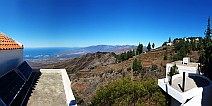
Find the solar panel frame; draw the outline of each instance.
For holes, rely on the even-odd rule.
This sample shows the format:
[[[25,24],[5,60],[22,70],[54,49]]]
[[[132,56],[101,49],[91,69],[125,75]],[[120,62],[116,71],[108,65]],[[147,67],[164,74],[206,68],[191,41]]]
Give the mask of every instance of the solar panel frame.
[[[6,74],[0,78],[0,98],[4,103],[6,105],[10,105],[12,102],[16,97],[24,85],[26,81],[21,78],[14,70],[12,70],[10,71]]]
[[[6,105],[0,97],[0,106],[6,106]]]
[[[23,80],[27,81],[26,77],[21,73],[19,69],[15,68],[17,69],[13,69]]]
[[[24,75],[27,80],[29,79],[32,73],[32,68],[28,65],[26,61],[25,60],[22,64],[17,67],[17,70],[18,68],[23,75]]]

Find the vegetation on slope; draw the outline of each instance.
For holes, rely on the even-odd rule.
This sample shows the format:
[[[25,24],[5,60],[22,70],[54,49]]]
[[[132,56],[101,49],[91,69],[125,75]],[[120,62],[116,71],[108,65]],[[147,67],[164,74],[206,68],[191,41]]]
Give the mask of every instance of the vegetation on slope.
[[[175,48],[175,55],[173,57],[173,61],[180,60],[184,59],[182,58],[189,55],[188,54],[192,52],[193,51],[198,51],[202,49],[200,45],[202,45],[202,37],[190,37],[188,38],[183,38],[185,39],[181,38],[178,38],[174,39],[173,43]]]
[[[135,51],[134,49],[132,50],[131,50],[121,53],[117,55],[116,54],[117,61],[118,63],[129,59],[129,58],[133,58],[131,57],[142,54],[145,50],[144,49],[143,44],[139,43]],[[153,42],[152,46],[149,41],[147,48],[148,51],[150,51],[153,47],[154,49],[155,45]]]
[[[96,91],[96,95],[92,97],[92,105],[99,106],[105,105],[107,106],[112,105],[116,106],[120,105],[121,106],[126,105],[130,106],[131,105],[137,105],[135,106],[142,105],[163,106],[167,105],[166,97],[165,96],[160,89],[157,84],[157,79],[153,78],[151,78],[141,81],[132,81],[128,78],[123,78],[123,79],[113,82],[102,87]]]
[[[212,29],[210,27],[210,18],[208,18],[208,23],[207,28],[205,32],[205,36],[204,38],[200,37],[196,37],[182,38],[178,38],[174,39],[173,43],[175,48],[175,53],[172,59],[174,59],[171,61],[182,60],[183,57],[188,56],[188,54],[194,51],[198,51],[199,59],[199,61],[202,65],[201,70],[203,74],[211,79],[212,79],[212,71],[209,70],[212,70],[212,38],[211,40]],[[167,55],[165,52],[164,59],[164,60],[167,59]]]
[[[205,33],[206,36],[205,37],[203,40],[202,46],[203,46],[201,50],[200,51],[200,57],[199,61],[203,64],[204,64],[202,68],[203,69],[201,69],[205,76],[210,77],[208,78],[212,79],[212,70],[211,72],[212,68],[212,41],[211,39],[212,29],[210,29],[210,18],[208,18],[208,25],[206,30]]]
[[[133,74],[134,75],[138,75],[133,77],[133,80],[139,80],[149,78],[164,78],[165,74],[165,68],[164,68],[166,63],[170,61],[167,60],[163,61],[163,48],[158,48],[149,52],[140,54],[141,55],[133,56],[133,57],[119,63],[116,63],[116,58],[115,58],[113,53],[93,53],[82,56],[81,57],[72,59],[57,63],[46,65],[41,68],[65,68],[72,82],[72,89],[75,91],[74,94],[77,99],[78,97],[77,101],[78,105],[86,105],[90,104],[91,99],[94,94],[95,94],[96,90],[97,89],[104,85],[122,78],[125,77],[132,77],[132,73],[133,71],[132,67],[134,59],[137,58],[137,60],[141,60],[140,62],[142,65],[142,71],[144,71],[140,74]],[[173,47],[167,47],[167,53],[169,54],[173,51]]]

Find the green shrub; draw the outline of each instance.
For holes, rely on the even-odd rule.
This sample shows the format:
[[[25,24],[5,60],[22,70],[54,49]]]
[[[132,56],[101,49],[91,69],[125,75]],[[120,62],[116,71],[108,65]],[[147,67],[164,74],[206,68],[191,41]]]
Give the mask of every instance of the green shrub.
[[[172,75],[179,74],[178,70],[178,66],[177,68],[176,64],[174,64],[171,69],[170,71],[172,72]],[[167,75],[170,76],[170,72],[169,71]]]
[[[152,63],[151,67],[151,71],[156,71],[158,68],[156,64]]]
[[[157,79],[151,78],[145,80],[141,82],[142,81],[132,81],[128,78],[123,78],[125,79],[118,80],[102,87],[96,91],[96,95],[93,96],[91,101],[92,105],[99,106],[110,106],[108,105],[116,106],[121,105],[119,106],[126,105],[124,106],[135,105],[155,105],[162,106],[166,105],[166,101],[165,96],[161,91],[157,84]]]

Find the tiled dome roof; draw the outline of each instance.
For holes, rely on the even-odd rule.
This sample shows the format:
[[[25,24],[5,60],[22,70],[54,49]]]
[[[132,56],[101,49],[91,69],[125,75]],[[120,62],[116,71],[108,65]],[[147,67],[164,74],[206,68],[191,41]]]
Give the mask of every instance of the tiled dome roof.
[[[11,38],[10,38],[4,34],[0,32],[0,50],[8,50],[19,49],[23,49],[23,45],[21,44],[20,44]]]

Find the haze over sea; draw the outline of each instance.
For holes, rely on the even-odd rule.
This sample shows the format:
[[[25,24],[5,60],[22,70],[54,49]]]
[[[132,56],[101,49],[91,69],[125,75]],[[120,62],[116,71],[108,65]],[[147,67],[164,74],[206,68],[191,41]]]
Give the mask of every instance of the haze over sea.
[[[135,49],[138,46],[132,45],[94,45],[96,46],[80,47],[55,47],[37,48],[25,48],[24,51],[24,60],[31,61],[29,62],[44,63],[53,63],[58,62],[64,60],[70,59],[84,55],[88,53],[103,52],[109,52],[120,53],[129,50]]]
[[[65,51],[74,50],[78,48],[59,47],[52,47],[50,48],[25,48],[24,51],[24,59],[27,60],[39,59],[50,58],[57,55],[59,53]]]

